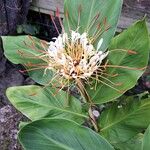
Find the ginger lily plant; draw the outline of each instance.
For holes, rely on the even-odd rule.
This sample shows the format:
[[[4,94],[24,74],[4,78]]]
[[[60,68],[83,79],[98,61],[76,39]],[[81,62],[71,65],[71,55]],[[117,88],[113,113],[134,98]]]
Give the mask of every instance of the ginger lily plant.
[[[20,72],[27,72],[31,78],[42,86],[33,85],[29,86],[12,87],[7,89],[6,94],[13,105],[26,116],[32,121],[21,127],[18,137],[24,149],[31,150],[83,150],[118,149],[123,150],[123,146],[133,146],[129,140],[133,141],[137,141],[137,136],[143,133],[143,130],[147,128],[150,123],[150,99],[146,99],[139,101],[131,97],[120,96],[135,85],[138,79],[143,73],[148,62],[149,48],[149,39],[145,19],[139,21],[117,36],[113,37],[116,30],[117,24],[121,9],[122,4],[122,0],[64,0],[64,20],[62,23],[58,9],[56,15],[60,22],[62,29],[61,34],[58,30],[53,17],[51,16],[52,21],[58,33],[58,37],[54,37],[53,41],[47,42],[30,36],[2,37],[5,56],[11,61],[16,64],[21,64],[26,68]],[[143,138],[140,146],[138,146],[139,150],[143,149],[146,138]],[[78,93],[74,94],[75,90]]]

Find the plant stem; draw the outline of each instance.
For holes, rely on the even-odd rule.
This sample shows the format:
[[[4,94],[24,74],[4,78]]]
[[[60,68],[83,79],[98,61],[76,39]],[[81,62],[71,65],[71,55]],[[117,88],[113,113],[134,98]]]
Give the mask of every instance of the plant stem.
[[[80,79],[76,79],[78,90],[79,88],[79,91],[84,98],[85,98],[86,102],[91,104],[92,106],[93,103],[90,98],[81,80]]]
[[[99,132],[99,128],[96,120],[94,115],[93,114],[92,110],[92,106],[90,106],[89,110],[88,114],[89,112],[90,120],[96,132]]]
[[[76,80],[79,91],[81,94],[85,99],[87,103],[90,103],[90,107],[88,112],[89,114],[90,120],[96,132],[100,131],[99,130],[96,120],[94,114],[93,116],[92,108],[94,105],[87,92],[81,80],[77,79]]]

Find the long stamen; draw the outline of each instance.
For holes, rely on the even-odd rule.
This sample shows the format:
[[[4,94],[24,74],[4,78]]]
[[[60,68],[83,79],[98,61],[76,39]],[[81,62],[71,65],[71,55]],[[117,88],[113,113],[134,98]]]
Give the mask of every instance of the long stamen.
[[[133,50],[120,49],[114,49],[109,51],[111,52],[109,53],[116,51],[120,51],[127,52],[129,54],[137,54],[137,52]]]
[[[141,68],[137,68],[125,66],[121,66],[113,65],[108,65],[105,67],[114,68],[119,68],[133,70],[143,70],[147,68],[145,67]],[[104,67],[104,65],[99,66],[102,67]]]
[[[31,45],[27,44],[24,40],[25,47],[26,45],[29,49],[30,48],[35,51],[41,53],[45,53],[46,51],[39,49],[35,46],[36,45],[32,43]]]
[[[71,30],[69,20],[69,14],[67,10],[66,9],[65,15],[66,17],[69,30],[70,32]]]
[[[107,81],[111,83],[112,85],[117,86],[121,86],[123,84],[121,83],[115,83],[110,80],[109,79],[104,77],[104,76],[99,75],[100,78],[102,78]]]
[[[54,94],[56,94],[63,89],[64,89],[65,86],[68,85],[68,81],[61,85],[61,88],[58,89],[57,93]]]
[[[94,23],[95,25],[100,15],[100,13],[97,13],[95,17],[92,19],[90,24],[86,31],[88,33],[90,29],[94,26]]]
[[[94,32],[93,31],[92,39],[94,39],[94,35],[95,36],[97,32],[102,31],[101,24],[102,23],[98,23],[98,24]]]
[[[50,15],[51,19],[57,32],[59,36],[59,34],[60,34],[56,24],[52,15],[51,13]]]
[[[23,73],[32,71],[37,70],[44,69],[48,66],[44,67],[45,66],[42,67],[34,68],[23,70],[19,70],[19,72]]]
[[[123,92],[118,89],[110,85],[99,79],[98,80],[98,81],[107,86],[111,88],[120,93],[121,93]],[[92,78],[94,79],[95,78],[91,77]]]
[[[46,44],[47,46],[48,44],[46,41],[40,40],[39,41],[40,44],[37,43],[37,41],[35,45],[35,41],[32,36],[28,36],[29,40],[30,38],[31,44],[32,45],[27,44],[24,40],[24,44],[30,48],[36,51],[38,51],[39,50],[36,45],[37,44],[39,44],[37,45],[41,47],[45,50],[40,50],[42,51],[47,50]]]
[[[101,29],[94,35],[93,36],[92,40],[93,38],[92,43],[94,43],[97,39],[97,38],[105,32],[109,30],[110,28],[109,24],[108,26],[107,23],[106,18],[104,18],[103,23],[101,26]],[[100,23],[99,22],[99,24],[100,24]],[[102,27],[102,25],[103,25],[103,26]],[[104,28],[104,29],[103,30],[103,28]]]
[[[119,75],[118,73],[114,74],[110,74],[106,73],[102,70],[101,69],[97,69],[97,72],[103,74],[101,75],[105,75],[109,77],[115,77]]]
[[[56,10],[56,16],[58,19],[62,29],[63,33],[65,33],[65,31],[62,21],[60,17],[60,11],[57,7]]]
[[[32,55],[27,53],[20,51],[22,50],[18,50],[17,53],[21,56],[27,57],[30,58],[39,58],[39,57],[44,55],[40,54],[37,56],[36,56],[32,54],[34,56],[30,56]],[[48,53],[46,52],[40,52],[46,54]]]
[[[27,53],[26,55],[25,53],[20,51],[19,49],[17,52],[20,56],[34,59],[41,59],[46,62],[48,62],[48,61],[45,56],[47,55],[41,55],[41,54],[37,56],[33,55],[32,57],[30,54]]]
[[[37,66],[43,67],[47,67],[47,64],[45,63],[38,64],[34,64],[30,62],[29,63],[25,63],[24,66],[27,67],[39,67]]]
[[[92,43],[94,43],[97,39],[97,38],[101,36],[105,31],[106,30],[102,30],[102,28],[93,36],[92,40],[93,38]]]
[[[53,77],[48,83],[44,85],[43,89],[47,87],[52,84],[53,88],[54,87],[52,83],[57,77],[60,77],[58,76],[60,75],[56,74],[54,75],[53,76]]]
[[[42,47],[46,52],[47,50],[48,46],[47,48],[47,43],[45,43],[40,40],[40,43]]]

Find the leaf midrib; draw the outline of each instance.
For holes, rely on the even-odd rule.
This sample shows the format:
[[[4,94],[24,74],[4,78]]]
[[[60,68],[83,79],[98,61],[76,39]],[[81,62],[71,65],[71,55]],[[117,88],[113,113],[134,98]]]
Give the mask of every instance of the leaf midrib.
[[[28,98],[28,102],[29,100],[31,104],[32,103],[38,105],[42,107],[44,107],[52,109],[59,110],[59,111],[68,113],[73,114],[77,116],[84,117],[85,118],[89,118],[85,115],[83,115],[75,112],[69,111],[68,110],[59,108],[55,106],[43,105],[45,104],[38,103],[34,101],[30,98]],[[21,102],[16,102],[18,103],[27,102],[25,101],[19,101]],[[15,103],[14,104],[15,106]]]
[[[30,125],[30,127],[35,128],[33,129],[37,129],[36,130],[39,134],[43,136],[49,141],[55,143],[53,144],[57,144],[55,145],[61,147],[59,148],[64,148],[66,150],[75,150],[71,148],[70,148],[67,146],[59,142],[56,142],[58,141],[51,139],[53,138],[49,138],[46,134],[42,133],[42,130],[41,130],[37,127]]]
[[[102,87],[105,85],[101,83],[101,84],[95,93],[93,97],[93,100],[96,96],[98,92],[99,94],[99,92],[102,88]],[[124,57],[123,55],[122,60],[121,58],[117,65],[120,65],[126,56],[127,54],[127,52],[125,52]],[[111,73],[115,72],[115,68],[114,68],[110,71],[112,72],[108,72]],[[110,52],[111,52],[111,51],[110,50]]]

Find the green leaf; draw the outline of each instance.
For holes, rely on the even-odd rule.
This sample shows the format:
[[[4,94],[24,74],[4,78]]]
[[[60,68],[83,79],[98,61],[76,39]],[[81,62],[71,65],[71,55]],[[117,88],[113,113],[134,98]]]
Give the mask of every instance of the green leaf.
[[[24,126],[30,123],[31,122],[23,122],[22,120],[19,124],[19,129],[23,128]]]
[[[4,52],[5,56],[12,62],[15,64],[34,64],[34,67],[30,66],[31,67],[26,67],[26,69],[30,69],[37,68],[36,64],[37,65],[44,64],[47,66],[47,64],[41,59],[37,57],[41,55],[41,50],[44,51],[46,51],[45,50],[41,43],[45,42],[44,43],[45,47],[48,47],[48,45],[46,42],[34,37],[30,36],[4,36],[2,37]],[[43,84],[49,83],[53,76],[52,70],[51,72],[49,69],[45,75],[44,72],[45,69],[41,68],[43,69],[35,69],[32,71],[30,71],[28,72],[32,79],[34,79],[37,83],[41,84],[45,85]],[[38,68],[40,68],[39,66]]]
[[[131,139],[128,141],[123,143],[119,143],[115,144],[115,148],[119,149],[120,150],[149,150],[150,148],[150,124],[149,126],[143,135],[142,133],[141,133],[137,135],[132,139]]]
[[[70,29],[76,31],[78,27],[79,33],[81,33],[88,32],[89,38],[92,38],[96,30],[96,34],[97,33],[101,30],[102,30],[102,34],[100,34],[97,38],[94,43],[95,47],[96,47],[100,39],[102,38],[105,40],[104,41],[100,50],[104,51],[105,50],[107,49],[111,39],[114,35],[117,25],[118,20],[121,10],[122,4],[122,0],[106,0],[108,1],[100,0],[65,0],[64,5],[64,11],[66,15],[64,17],[64,22],[65,32],[66,30],[69,34],[70,33]],[[110,27],[106,32],[105,30],[109,25]],[[107,24],[104,28],[105,20],[106,18],[106,24]],[[100,29],[97,28],[99,25],[100,22]],[[93,18],[97,18],[96,21],[94,21],[95,19]],[[95,17],[98,16],[99,14],[99,17]]]
[[[23,33],[32,35],[36,35],[39,34],[39,26],[37,26],[29,24],[24,24],[22,25],[18,25],[17,28],[17,33],[19,34],[23,34]]]
[[[36,56],[37,56],[41,53],[38,51],[41,47],[42,51],[44,49],[39,45],[41,40],[40,40],[37,38],[30,36],[2,36],[3,45],[4,51],[5,56],[11,61],[15,64],[22,64],[30,62],[35,63],[37,63],[42,62],[38,59],[34,59],[31,57]],[[34,48],[32,44],[33,40],[34,42],[37,49]],[[23,55],[19,52],[21,52],[25,55]],[[33,47],[28,47],[31,46]],[[32,41],[31,39],[32,37]]]
[[[144,135],[142,147],[142,150],[149,150],[150,148],[150,124],[149,126],[145,132]]]
[[[43,120],[39,120],[27,125],[28,126],[23,127],[19,133],[19,139],[21,143],[25,150],[93,150],[114,150],[112,146],[103,138],[99,135],[90,129],[88,128],[83,127],[71,121],[62,119],[41,119]]]
[[[115,144],[121,142],[126,142],[137,134],[141,132],[145,129],[147,128],[150,123],[150,98],[139,101],[136,99],[134,99],[129,97],[123,105],[119,106],[120,105],[116,102],[111,105],[105,110],[102,113],[99,123],[101,130],[100,134],[102,134],[110,143]]]
[[[142,148],[143,134],[142,135],[141,133],[137,135],[133,138],[126,142],[122,143],[118,143],[114,145],[117,150],[141,150]]]
[[[26,116],[33,121],[42,118],[52,118],[50,117],[57,118],[65,118],[73,120],[80,122],[87,117],[82,111],[82,107],[80,101],[76,99],[76,98],[72,96],[67,94],[68,93],[63,91],[59,91],[56,95],[55,89],[49,88],[51,87],[43,88],[39,86],[31,85],[33,86],[21,86],[8,88],[6,92],[8,98],[13,105]]]
[[[111,101],[122,95],[125,92],[133,87],[137,82],[139,78],[143,73],[145,69],[143,68],[147,66],[149,55],[149,42],[148,31],[146,25],[145,20],[141,20],[143,21],[139,21],[128,29],[113,39],[109,48],[108,64],[106,68],[106,73],[110,75],[117,75],[113,77],[109,77],[106,75],[101,78],[102,82],[105,82],[105,84],[100,82],[97,85],[97,86],[96,90],[91,90],[88,86],[87,91],[88,91],[91,98],[95,103],[103,103]],[[107,78],[107,80],[102,78]],[[119,85],[114,85],[117,84]]]
[[[149,150],[150,148],[150,125],[145,132],[144,134],[141,133],[137,135],[133,138],[126,142],[122,143],[118,143],[114,145],[117,150]]]

